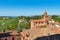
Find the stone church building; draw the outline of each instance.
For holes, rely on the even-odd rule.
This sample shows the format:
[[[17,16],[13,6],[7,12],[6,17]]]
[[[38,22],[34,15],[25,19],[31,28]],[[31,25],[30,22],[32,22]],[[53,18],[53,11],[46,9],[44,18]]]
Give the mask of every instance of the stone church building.
[[[31,28],[35,27],[46,26],[48,25],[48,21],[51,17],[47,15],[47,12],[45,10],[44,13],[43,18],[42,18],[39,20],[32,20],[31,23]]]

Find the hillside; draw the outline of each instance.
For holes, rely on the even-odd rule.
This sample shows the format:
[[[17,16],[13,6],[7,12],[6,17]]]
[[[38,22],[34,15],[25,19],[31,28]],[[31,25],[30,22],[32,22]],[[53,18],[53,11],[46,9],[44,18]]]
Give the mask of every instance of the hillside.
[[[14,17],[4,16],[0,16],[0,30],[17,30],[18,25],[19,21],[19,20],[23,19],[25,21],[19,24],[21,27],[28,29],[29,27],[30,29],[30,20],[37,20],[42,18],[44,16],[40,15],[42,16],[38,15],[35,15],[37,16],[22,16]],[[60,16],[53,15],[52,18],[53,19],[56,21],[60,22]]]

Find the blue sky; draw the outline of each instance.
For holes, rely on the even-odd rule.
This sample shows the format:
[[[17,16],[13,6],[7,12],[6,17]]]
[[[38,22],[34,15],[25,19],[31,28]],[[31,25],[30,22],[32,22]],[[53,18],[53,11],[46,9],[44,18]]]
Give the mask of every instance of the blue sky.
[[[60,1],[58,0],[0,0],[0,16],[27,16],[38,15],[42,15],[45,9],[46,9],[46,10],[49,16],[50,15],[60,15]]]

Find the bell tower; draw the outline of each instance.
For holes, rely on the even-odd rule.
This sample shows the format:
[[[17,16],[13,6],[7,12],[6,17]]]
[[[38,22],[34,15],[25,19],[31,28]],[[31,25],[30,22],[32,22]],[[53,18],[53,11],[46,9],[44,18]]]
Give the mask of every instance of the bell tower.
[[[44,13],[44,17],[47,17],[47,13],[45,9]]]
[[[47,25],[47,20],[48,22],[47,18],[47,16],[48,18],[47,13],[45,9],[43,17],[44,19],[44,24]]]

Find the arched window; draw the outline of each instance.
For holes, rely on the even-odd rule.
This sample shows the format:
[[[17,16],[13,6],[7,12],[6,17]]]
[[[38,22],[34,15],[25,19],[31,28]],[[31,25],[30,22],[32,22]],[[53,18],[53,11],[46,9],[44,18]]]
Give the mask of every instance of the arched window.
[[[11,39],[14,40],[14,37]]]

